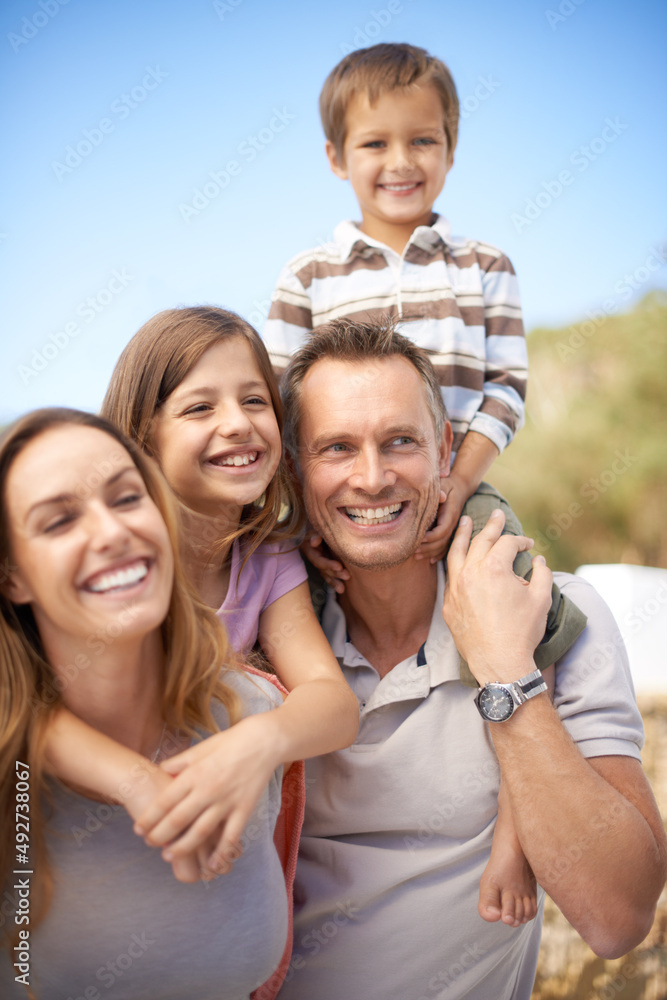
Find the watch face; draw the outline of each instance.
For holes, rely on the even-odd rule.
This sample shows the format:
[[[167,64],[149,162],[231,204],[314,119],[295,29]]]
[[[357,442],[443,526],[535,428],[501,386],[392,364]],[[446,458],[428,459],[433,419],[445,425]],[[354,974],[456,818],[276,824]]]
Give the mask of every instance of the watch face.
[[[506,721],[513,713],[514,703],[509,692],[505,689],[499,686],[494,688],[485,687],[478,696],[478,703],[481,714],[486,719],[493,722],[499,722]]]

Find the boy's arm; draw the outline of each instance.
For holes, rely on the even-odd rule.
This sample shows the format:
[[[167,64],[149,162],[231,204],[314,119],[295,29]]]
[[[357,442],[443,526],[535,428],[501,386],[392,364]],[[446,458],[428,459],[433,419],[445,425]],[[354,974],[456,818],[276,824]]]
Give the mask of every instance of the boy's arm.
[[[505,255],[493,259],[482,275],[485,322],[485,369],[484,394],[480,407],[472,419],[468,431],[474,431],[489,438],[501,452],[511,441],[524,422],[528,361],[517,279],[511,263]]]
[[[517,430],[523,425],[525,414],[524,403],[528,369],[528,361],[517,280],[512,264],[505,255],[491,258],[491,263],[482,273],[485,322],[485,375],[483,399],[469,426],[457,453],[451,475],[441,480],[441,489],[445,499],[440,505],[436,526],[427,533],[415,556],[437,562],[445,555],[451,535],[458,521],[465,503],[476,490],[498,454],[509,444]]]
[[[313,328],[312,321],[311,301],[308,292],[288,264],[283,269],[278,279],[273,295],[270,310],[262,336],[270,356],[271,362],[277,377],[280,378],[291,357],[302,345]]]
[[[468,431],[457,454],[456,460],[449,476],[441,478],[441,495],[436,526],[426,533],[422,542],[415,554],[416,559],[429,558],[432,564],[438,562],[445,554],[449,540],[458,522],[465,503],[477,489],[499,452],[495,444],[487,437],[474,431]]]

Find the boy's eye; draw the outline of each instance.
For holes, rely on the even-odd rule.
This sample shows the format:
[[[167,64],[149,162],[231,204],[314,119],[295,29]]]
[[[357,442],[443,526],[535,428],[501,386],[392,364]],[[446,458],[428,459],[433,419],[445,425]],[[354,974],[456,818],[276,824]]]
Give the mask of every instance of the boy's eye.
[[[381,140],[374,140],[364,144],[364,148],[381,148],[384,146],[384,142]]]
[[[415,144],[420,145],[428,145],[435,144],[435,140],[431,138],[427,137],[419,137],[414,140]]]

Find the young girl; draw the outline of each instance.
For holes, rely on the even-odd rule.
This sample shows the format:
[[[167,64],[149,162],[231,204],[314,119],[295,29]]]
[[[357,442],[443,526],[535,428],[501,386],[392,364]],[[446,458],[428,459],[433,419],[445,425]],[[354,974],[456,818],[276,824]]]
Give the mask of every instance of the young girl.
[[[299,504],[291,492],[281,447],[282,405],[265,348],[254,329],[235,314],[208,306],[164,311],[145,324],[126,347],[114,371],[101,412],[157,461],[182,507],[182,548],[186,571],[204,603],[217,610],[240,657],[245,658],[258,638],[262,651],[289,692],[281,707],[268,715],[244,719],[235,727],[187,750],[163,765],[176,779],[141,815],[135,807],[136,830],[152,845],[166,846],[162,857],[171,862],[184,858],[222,825],[222,835],[206,866],[214,872],[227,872],[240,851],[242,831],[277,765],[345,747],[354,739],[358,720],[358,703],[344,680],[313,612],[303,564],[291,540],[300,527]],[[81,781],[80,764],[86,745],[76,721],[62,717],[53,731],[52,757],[62,777]],[[108,794],[117,777],[103,783],[89,774],[86,785]]]
[[[8,430],[0,444],[0,558],[6,569],[0,588],[0,809],[4,829],[16,832],[0,839],[0,889],[3,893],[0,993],[3,997],[48,1000],[69,996],[119,996],[240,1000],[268,978],[279,962],[288,932],[288,903],[282,869],[272,838],[280,800],[280,767],[266,781],[252,818],[254,834],[230,875],[211,886],[180,884],[159,856],[136,836],[126,810],[81,795],[45,776],[44,742],[48,726],[60,704],[75,714],[94,736],[142,762],[134,788],[172,780],[151,763],[171,742],[185,742],[220,730],[219,739],[257,718],[268,727],[280,697],[267,681],[227,667],[228,641],[217,617],[197,599],[181,565],[172,497],[152,462],[105,420],[75,411],[53,409],[30,414]]]

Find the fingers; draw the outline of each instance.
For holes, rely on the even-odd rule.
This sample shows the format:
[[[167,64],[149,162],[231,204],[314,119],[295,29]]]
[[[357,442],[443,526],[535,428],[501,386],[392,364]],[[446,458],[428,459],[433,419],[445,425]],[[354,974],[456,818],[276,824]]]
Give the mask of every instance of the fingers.
[[[471,518],[465,516],[460,519],[459,525],[450,545],[447,561],[448,572],[450,577],[459,573],[464,563],[469,549],[473,525]]]
[[[200,880],[200,867],[197,858],[194,856],[175,858],[171,863],[173,873],[176,879],[181,882],[190,883],[196,882]]]
[[[241,840],[242,835],[247,819],[242,813],[238,812],[231,815],[226,823],[221,837],[215,849],[208,859],[207,865],[212,871],[223,873],[230,871],[233,864],[241,855],[243,851]]]
[[[415,553],[415,559],[429,558],[433,564],[444,557],[451,532],[451,528],[448,522],[438,525],[426,533],[419,547]]]
[[[216,806],[211,806],[199,815],[178,839],[172,839],[162,852],[163,859],[169,861],[176,857],[185,855],[194,852],[203,845],[220,826],[224,819],[224,810]]]

